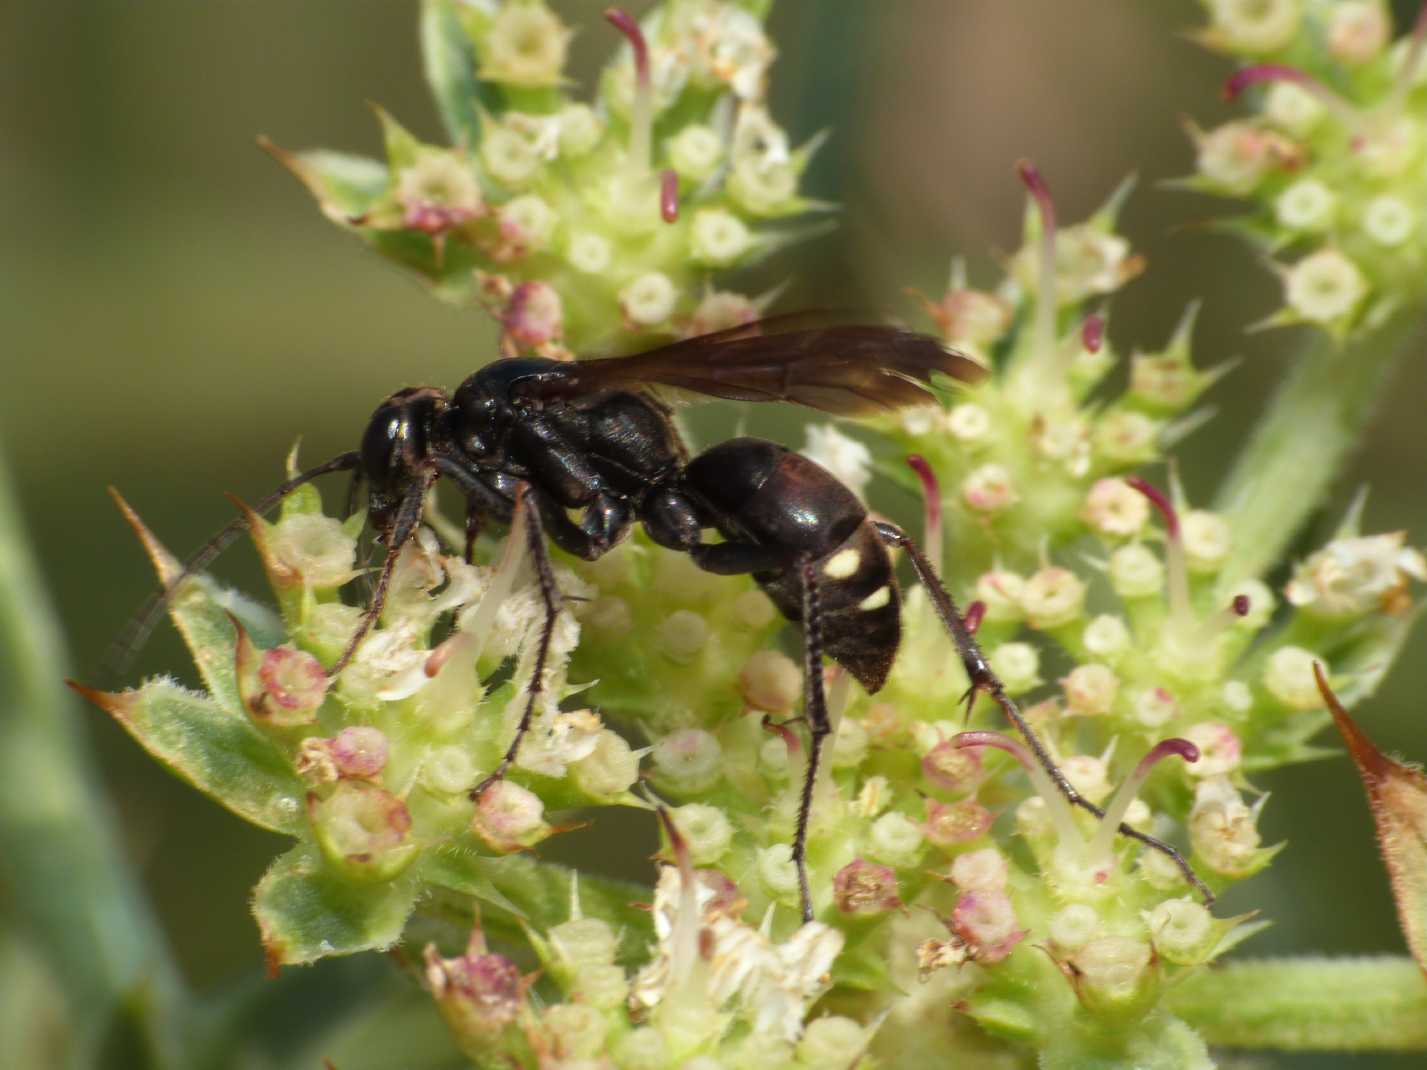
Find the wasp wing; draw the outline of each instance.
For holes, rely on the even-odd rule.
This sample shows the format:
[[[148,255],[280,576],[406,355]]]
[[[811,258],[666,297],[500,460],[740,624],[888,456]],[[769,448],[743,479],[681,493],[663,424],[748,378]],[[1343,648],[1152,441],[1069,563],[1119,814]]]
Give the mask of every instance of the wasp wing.
[[[987,373],[980,364],[925,335],[889,326],[855,325],[804,327],[809,314],[795,313],[675,342],[638,354],[581,361],[550,387],[565,396],[619,388],[662,386],[728,400],[792,402],[837,415],[862,415],[893,410],[930,401],[930,380],[936,372],[964,382],[977,382]]]

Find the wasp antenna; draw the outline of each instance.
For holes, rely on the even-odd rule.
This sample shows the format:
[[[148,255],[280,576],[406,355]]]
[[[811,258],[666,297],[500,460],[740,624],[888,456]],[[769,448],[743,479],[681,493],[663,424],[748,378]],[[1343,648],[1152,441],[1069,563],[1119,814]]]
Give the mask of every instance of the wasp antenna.
[[[109,649],[102,664],[102,674],[114,680],[124,673],[140,649],[144,646],[178,588],[187,580],[205,570],[248,526],[247,516],[239,516],[217,532],[181,565],[165,551],[119,494],[111,488],[110,492],[154,561],[163,589],[153,594],[131,618]],[[361,458],[357,451],[349,451],[294,476],[281,484],[252,507],[251,513],[261,516],[269,512],[300,486],[329,473],[356,469]]]

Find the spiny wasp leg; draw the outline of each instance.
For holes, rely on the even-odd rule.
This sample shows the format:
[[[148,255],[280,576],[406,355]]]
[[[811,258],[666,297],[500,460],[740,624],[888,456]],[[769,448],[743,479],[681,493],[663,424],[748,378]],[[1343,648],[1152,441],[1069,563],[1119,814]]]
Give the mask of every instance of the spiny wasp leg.
[[[929,561],[917,545],[899,527],[883,521],[874,521],[874,528],[884,542],[906,553],[938,616],[957,649],[971,683],[969,701],[974,702],[975,694],[984,693],[991,697],[1025,740],[1034,757],[1069,803],[1103,819],[1104,810],[1080,794],[1070,782],[1005,690],[965,623],[961,614]],[[1122,822],[1117,828],[1120,833],[1167,855],[1208,905],[1214,903],[1214,896],[1181,853],[1171,845]]]
[[[481,780],[469,794],[471,799],[477,800],[494,784],[503,779],[514,762],[520,747],[531,726],[537,704],[544,691],[546,665],[554,631],[562,604],[562,597],[553,573],[538,505],[533,499],[535,494],[528,485],[521,485],[516,492],[516,508],[511,537],[516,538],[516,526],[524,528],[527,550],[534,565],[543,605],[544,616],[531,678],[526,690],[526,702],[511,743],[495,770]]]
[[[822,662],[823,652],[820,595],[816,567],[812,559],[804,556],[797,563],[802,582],[805,694],[804,712],[810,735],[810,746],[799,806],[792,856],[797,872],[803,921],[810,922],[814,918],[806,861],[806,849],[814,794],[823,746],[833,730],[826,700]]]

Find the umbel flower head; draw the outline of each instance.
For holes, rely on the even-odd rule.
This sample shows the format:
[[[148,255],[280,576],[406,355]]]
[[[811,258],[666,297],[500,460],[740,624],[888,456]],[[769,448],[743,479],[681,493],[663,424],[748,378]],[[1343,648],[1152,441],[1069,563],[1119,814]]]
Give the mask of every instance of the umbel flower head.
[[[1245,64],[1226,84],[1225,96],[1248,101],[1252,113],[1209,130],[1189,126],[1197,149],[1197,170],[1184,186],[1250,201],[1252,211],[1220,224],[1250,239],[1264,251],[1282,282],[1284,303],[1268,325],[1307,323],[1343,338],[1370,330],[1423,298],[1422,258],[1427,248],[1427,226],[1420,193],[1427,179],[1423,132],[1427,119],[1427,65],[1422,54],[1427,26],[1420,17],[1410,33],[1394,41],[1391,6],[1375,0],[1321,4],[1298,0],[1246,3],[1235,0],[1205,0],[1209,21],[1200,38],[1209,46],[1241,58]]]
[[[859,494],[888,481],[922,494],[927,555],[940,566],[949,533],[946,580],[1005,690],[982,702],[949,645],[926,589],[905,590],[900,648],[885,688],[873,697],[836,665],[821,670],[835,734],[812,794],[807,855],[814,919],[803,920],[792,846],[808,752],[796,634],[751,576],[715,576],[637,534],[590,563],[555,555],[562,602],[544,663],[536,664],[544,608],[522,539],[480,541],[467,561],[462,530],[433,504],[396,562],[382,615],[341,673],[332,672],[361,616],[359,538],[365,517],[330,517],[310,484],[289,495],[276,522],[245,512],[277,606],[274,613],[202,576],[184,579],[167,605],[194,658],[204,691],[162,677],[120,694],[87,693],[163,763],[243,818],[294,840],[256,887],[253,906],[271,968],[400,944],[414,915],[430,915],[420,976],[461,1050],[476,1066],[506,1070],[934,1066],[954,1057],[1041,1061],[1046,1066],[1210,1067],[1205,1041],[1168,1010],[1167,996],[1259,927],[1213,911],[1213,894],[1265,868],[1279,847],[1263,842],[1257,772],[1318,756],[1327,680],[1350,702],[1370,692],[1401,646],[1427,565],[1403,534],[1363,534],[1357,509],[1273,591],[1227,515],[1195,505],[1177,478],[1171,452],[1202,420],[1198,399],[1222,372],[1191,360],[1192,307],[1162,350],[1130,353],[1119,378],[1104,303],[1147,266],[1115,227],[1126,186],[1085,223],[1063,225],[1044,177],[1026,162],[1018,170],[1029,194],[1023,240],[998,286],[976,290],[958,263],[945,293],[922,304],[942,338],[987,365],[985,381],[861,428],[813,427],[806,450]],[[796,192],[811,146],[793,149],[763,101],[772,50],[753,5],[670,0],[639,23],[613,12],[628,47],[604,70],[594,107],[570,100],[562,70],[570,33],[539,0],[493,5],[427,0],[423,25],[434,88],[457,147],[423,145],[384,115],[385,165],[316,153],[286,158],[333,218],[455,297],[480,297],[499,315],[505,351],[562,355],[599,337],[704,330],[752,317],[753,301],[708,289],[708,278],[785,240],[778,221],[814,208]],[[542,862],[537,850],[554,835],[592,835],[608,806],[658,815],[657,879],[644,887]],[[1213,4],[1216,35],[1256,55],[1284,47],[1306,14],[1277,5]],[[500,762],[532,693],[533,725],[505,778],[472,797]],[[166,587],[182,570],[125,506]],[[1020,710],[1036,741],[1009,737],[1001,714]],[[1361,27],[1340,36],[1366,56],[1373,35]],[[1310,218],[1316,193],[1299,193],[1288,216]]]
[[[749,264],[811,231],[793,220],[823,206],[799,194],[799,182],[818,140],[795,146],[766,108],[767,75],[775,54],[755,7],[722,0],[682,0],[653,8],[642,23],[614,8],[606,16],[627,42],[603,71],[593,101],[576,100],[563,70],[572,33],[541,0],[481,4],[450,0],[427,0],[422,21],[428,71],[452,145],[423,143],[379,107],[386,159],[380,162],[323,151],[293,154],[263,142],[315,195],[326,215],[383,254],[422,275],[442,299],[484,305],[503,327],[502,352],[564,357],[640,336],[696,334],[754,319],[762,302],[713,288],[715,273]]]

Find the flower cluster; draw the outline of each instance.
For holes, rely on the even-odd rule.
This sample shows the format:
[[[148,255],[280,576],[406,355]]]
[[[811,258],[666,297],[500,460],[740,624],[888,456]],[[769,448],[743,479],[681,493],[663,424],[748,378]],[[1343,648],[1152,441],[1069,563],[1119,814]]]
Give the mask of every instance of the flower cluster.
[[[1427,121],[1427,67],[1422,54],[1427,26],[1421,19],[1411,34],[1394,41],[1391,8],[1384,0],[1319,3],[1300,0],[1204,0],[1210,20],[1199,36],[1207,44],[1247,63],[1229,82],[1225,93],[1233,98],[1254,86],[1255,113],[1209,130],[1189,127],[1197,148],[1197,172],[1185,185],[1207,192],[1251,200],[1254,211],[1224,224],[1254,241],[1270,257],[1283,282],[1284,304],[1269,324],[1311,323],[1341,337],[1373,327],[1423,298],[1422,264],[1427,234],[1420,193],[1427,179],[1422,129]]]
[[[463,938],[425,946],[423,980],[462,1050],[477,1067],[630,1070],[943,1065],[950,1056],[1039,1057],[1045,1066],[1208,1067],[1204,1039],[1164,1008],[1168,991],[1254,932],[1258,923],[1213,914],[1212,894],[1263,869],[1278,848],[1263,843],[1253,773],[1319,754],[1311,739],[1328,722],[1315,664],[1349,703],[1370,692],[1401,646],[1427,562],[1402,534],[1363,534],[1358,506],[1276,592],[1229,515],[1193,505],[1175,476],[1142,476],[1202,420],[1195,403],[1222,372],[1191,361],[1192,309],[1162,351],[1132,353],[1119,391],[1104,302],[1146,267],[1115,227],[1125,188],[1084,224],[1061,226],[1046,181],[1027,163],[1025,241],[994,290],[969,288],[962,267],[924,310],[944,340],[986,365],[986,376],[852,434],[831,425],[810,429],[807,452],[859,494],[877,477],[923,495],[926,555],[941,568],[947,530],[956,544],[944,576],[1005,691],[960,707],[970,682],[925,588],[905,591],[899,652],[884,690],[868,696],[835,664],[822,679],[836,730],[813,793],[807,855],[814,919],[804,922],[792,846],[809,746],[798,719],[807,685],[789,626],[753,577],[714,576],[638,534],[589,563],[555,555],[563,603],[538,666],[545,613],[519,537],[463,557],[463,532],[434,509],[398,558],[381,618],[341,674],[330,674],[363,613],[341,590],[359,576],[362,517],[331,518],[309,484],[287,497],[277,522],[246,516],[278,605],[276,615],[202,577],[185,579],[169,602],[208,691],[194,694],[165,679],[96,699],[163,762],[247,820],[297,840],[260,882],[253,903],[272,967],[397,945],[415,913],[472,921]],[[428,64],[458,149],[422,145],[388,118],[385,167],[319,154],[287,158],[337,220],[455,294],[480,293],[497,304],[508,350],[557,354],[612,332],[697,331],[752,315],[753,303],[730,294],[697,295],[705,271],[735,264],[780,240],[763,222],[811,208],[795,190],[808,151],[791,151],[761,104],[772,49],[750,8],[705,0],[670,0],[639,25],[614,12],[630,48],[604,71],[597,109],[568,101],[561,73],[569,32],[541,2],[426,4]],[[616,805],[656,812],[661,828],[658,881],[638,888],[538,861],[537,845]],[[1330,17],[1291,0],[1249,4],[1213,3],[1213,42],[1259,59],[1353,46],[1377,56],[1348,32],[1301,41],[1299,22]],[[475,795],[508,747],[539,670],[533,725],[506,777]],[[1264,122],[1250,128],[1304,165],[1330,157]],[[1385,276],[1348,310],[1319,322],[1349,330],[1368,301],[1391,299]],[[181,568],[130,513],[166,585]],[[1284,179],[1271,165],[1233,192],[1259,192]],[[1002,712],[1024,717],[1035,739],[1003,735]],[[1365,149],[1349,139],[1334,166]]]
[[[571,32],[541,0],[492,4],[429,0],[423,22],[428,71],[454,146],[424,144],[379,108],[386,150],[384,163],[322,151],[294,154],[268,146],[316,196],[328,218],[355,232],[376,250],[428,278],[438,296],[484,304],[502,325],[502,352],[564,357],[628,336],[696,334],[753,320],[767,301],[713,288],[716,273],[753,262],[807,232],[789,221],[819,207],[797,189],[817,140],[796,147],[768,111],[765,95],[774,50],[752,5],[716,0],[678,0],[655,9],[642,23],[613,8],[607,16],[629,43],[605,68],[593,103],[573,99],[564,69]]]

